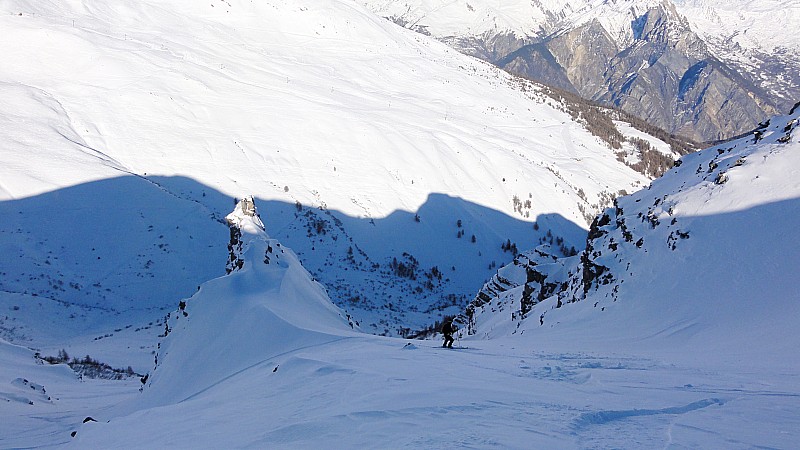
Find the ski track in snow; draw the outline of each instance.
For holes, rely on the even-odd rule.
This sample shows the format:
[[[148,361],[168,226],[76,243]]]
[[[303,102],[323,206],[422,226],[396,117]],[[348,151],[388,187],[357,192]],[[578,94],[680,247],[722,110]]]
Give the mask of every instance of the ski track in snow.
[[[607,411],[600,411],[581,414],[574,422],[575,429],[581,429],[591,425],[603,425],[613,421],[621,420],[634,417],[665,414],[672,415],[679,415],[684,414],[714,405],[724,405],[725,401],[715,398],[701,400],[684,406],[669,407],[658,409],[643,409],[623,410],[615,411],[611,410]]]
[[[78,444],[91,446],[117,444],[144,448],[168,436],[188,436],[171,442],[189,444],[200,423],[213,424],[221,421],[230,424],[216,429],[224,438],[202,432],[198,438],[210,446],[225,443],[232,446],[289,448],[331,444],[337,448],[381,445],[391,438],[394,448],[408,448],[421,446],[526,448],[553,445],[563,448],[624,447],[637,443],[648,446],[690,446],[697,443],[738,448],[759,445],[759,436],[737,436],[726,431],[731,421],[764,420],[747,414],[774,407],[773,402],[797,413],[795,391],[735,388],[742,380],[734,373],[721,374],[701,368],[660,363],[641,356],[562,352],[538,352],[522,349],[512,341],[480,342],[480,349],[444,350],[436,346],[438,341],[412,341],[416,348],[401,350],[408,341],[370,337],[344,339],[298,349],[266,359],[183,401],[129,417],[111,417],[108,425],[82,427]],[[190,415],[183,421],[171,423],[167,429],[160,425],[176,415]],[[137,428],[153,434],[152,440],[137,441]],[[221,401],[242,405],[239,409],[226,407]],[[258,409],[260,418],[248,416]],[[240,438],[226,433],[235,429]],[[705,439],[696,441],[697,432]],[[734,416],[725,414],[732,407]]]
[[[532,346],[515,339],[480,340],[462,339],[458,349],[441,349],[439,340],[413,341],[357,334],[299,347],[263,358],[176,403],[138,411],[127,406],[139,396],[137,383],[78,381],[66,370],[33,364],[29,352],[0,342],[0,379],[24,379],[45,387],[53,402],[41,402],[21,383],[0,384],[3,399],[0,403],[0,447],[38,447],[72,442],[79,447],[151,448],[169,441],[173,446],[303,448],[322,446],[341,448],[382,446],[391,441],[394,448],[445,447],[512,448],[538,448],[703,447],[748,448],[758,446],[784,448],[800,435],[800,378],[758,367],[721,369],[698,362],[694,365],[662,361],[644,354],[586,351],[579,342],[541,342]],[[86,415],[100,423],[80,424]],[[783,418],[773,422],[772,413],[780,410]],[[34,405],[13,400],[32,398]],[[69,432],[77,430],[77,438],[69,438]]]
[[[248,367],[242,369],[229,375],[210,386],[180,401],[182,402],[189,401],[220,384],[224,383],[229,380],[253,368],[259,367],[282,357],[288,354],[314,347],[318,347],[327,345],[346,339],[352,339],[348,337],[343,337],[341,338],[333,339],[327,342],[314,344],[289,351],[276,354],[270,357],[255,363]]]

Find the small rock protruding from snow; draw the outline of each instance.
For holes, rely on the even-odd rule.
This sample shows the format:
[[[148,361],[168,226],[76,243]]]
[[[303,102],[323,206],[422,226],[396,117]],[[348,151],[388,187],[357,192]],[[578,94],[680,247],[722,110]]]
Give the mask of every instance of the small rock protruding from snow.
[[[229,258],[226,265],[226,273],[229,274],[234,271],[242,269],[244,265],[243,250],[252,238],[258,237],[264,240],[268,239],[264,226],[257,211],[253,196],[247,196],[238,202],[233,212],[226,216],[226,220],[230,229],[230,240],[228,246],[229,254]]]
[[[256,208],[253,196],[247,196],[238,202],[233,212],[226,216],[226,220],[230,227],[235,227],[241,230],[242,233],[259,236],[267,237],[264,225]]]

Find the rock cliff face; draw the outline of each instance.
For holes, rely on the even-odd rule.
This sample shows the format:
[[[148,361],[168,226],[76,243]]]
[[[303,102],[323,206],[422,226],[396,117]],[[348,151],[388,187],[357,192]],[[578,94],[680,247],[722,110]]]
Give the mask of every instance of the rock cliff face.
[[[670,0],[595,5],[578,1],[561,4],[537,2],[538,8],[546,13],[528,24],[528,29],[503,29],[502,24],[478,34],[471,33],[466,25],[464,33],[453,33],[451,23],[446,30],[451,34],[439,34],[432,21],[439,20],[442,14],[427,14],[410,7],[405,15],[387,16],[408,27],[431,34],[463,52],[491,62],[512,72],[595,101],[616,106],[665,130],[701,142],[714,141],[732,137],[754,129],[760,122],[773,115],[786,112],[800,94],[800,87],[788,76],[763,77],[765,73],[774,75],[794,73],[796,64],[789,58],[755,52],[759,57],[746,64],[723,42],[707,43],[714,37],[707,32],[702,39]],[[765,80],[781,79],[780,87]],[[379,14],[385,12],[376,3],[372,6]]]
[[[711,54],[702,40],[690,30],[687,23],[667,3],[648,9],[643,15],[633,19],[633,41],[620,49],[598,21],[592,21],[581,27],[547,40],[545,45],[579,94],[588,98],[617,106],[665,130],[700,141],[718,140],[752,129],[761,121],[777,112],[776,106],[770,101],[767,94],[745,80]],[[512,71],[527,75],[517,69],[512,59],[505,67]]]

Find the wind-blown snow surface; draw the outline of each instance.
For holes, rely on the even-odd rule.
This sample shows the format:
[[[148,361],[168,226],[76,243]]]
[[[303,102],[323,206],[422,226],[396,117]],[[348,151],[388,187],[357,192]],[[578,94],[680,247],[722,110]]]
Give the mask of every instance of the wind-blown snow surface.
[[[8,0],[0,2],[0,24],[5,32],[0,47],[6,63],[0,67],[1,113],[0,211],[8,220],[1,222],[3,306],[31,305],[12,314],[1,328],[7,339],[56,345],[65,337],[50,332],[65,327],[58,316],[66,305],[78,305],[75,329],[102,336],[117,328],[147,326],[208,279],[221,275],[225,228],[221,220],[235,197],[254,194],[270,233],[295,249],[310,271],[328,287],[338,305],[346,306],[374,333],[397,334],[400,327],[419,328],[430,323],[432,314],[454,313],[491,273],[491,267],[511,258],[499,248],[509,238],[523,248],[531,246],[549,229],[576,245],[583,238],[586,210],[591,214],[619,190],[631,191],[648,180],[617,161],[614,152],[530,86],[430,39],[399,28],[350,2],[217,1],[201,4],[180,0],[112,4],[96,0],[64,2]],[[445,274],[430,290],[423,282],[395,276],[390,267],[394,259],[410,265],[417,260],[420,278],[435,267]],[[54,325],[38,330],[25,318],[38,314]],[[531,231],[534,219],[542,225],[538,233]]]

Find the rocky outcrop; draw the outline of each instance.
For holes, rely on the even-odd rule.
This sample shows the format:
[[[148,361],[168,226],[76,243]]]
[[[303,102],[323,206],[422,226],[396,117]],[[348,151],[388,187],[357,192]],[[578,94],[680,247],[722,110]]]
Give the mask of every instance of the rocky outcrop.
[[[264,231],[264,226],[256,209],[253,197],[249,196],[237,202],[235,210],[225,218],[230,230],[230,239],[228,245],[229,258],[226,264],[226,274],[242,269],[244,265],[243,247],[245,243],[243,240],[243,231],[246,233],[256,234]]]
[[[466,323],[468,334],[476,333],[477,316],[487,308],[495,312],[510,310],[512,320],[520,321],[526,317],[534,305],[551,296],[570,291],[569,282],[575,274],[574,270],[579,261],[580,256],[564,257],[557,257],[550,246],[545,244],[538,247],[534,250],[519,254],[512,262],[502,268],[486,283],[466,309],[465,317],[462,321]]]

